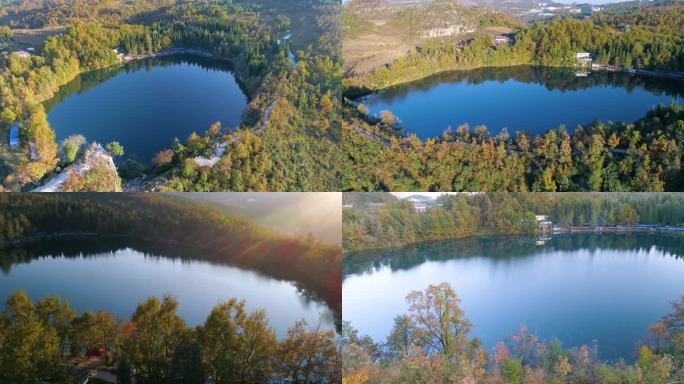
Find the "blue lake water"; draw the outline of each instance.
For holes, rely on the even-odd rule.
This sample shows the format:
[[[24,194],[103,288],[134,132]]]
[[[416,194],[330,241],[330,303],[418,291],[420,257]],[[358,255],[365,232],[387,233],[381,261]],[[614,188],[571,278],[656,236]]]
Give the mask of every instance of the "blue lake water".
[[[369,334],[376,342],[386,340],[396,315],[407,313],[406,295],[413,290],[424,290],[428,285],[449,282],[462,300],[461,307],[474,326],[471,336],[480,338],[489,352],[496,343],[517,333],[521,325],[525,325],[530,332],[547,341],[557,337],[566,348],[597,344],[599,357],[604,360],[633,359],[637,343],[647,336],[649,326],[671,311],[670,303],[684,294],[684,247],[681,236],[640,234],[626,235],[589,235],[559,235],[541,244],[531,237],[507,237],[460,240],[420,244],[393,250],[356,253],[345,259],[343,287],[343,320],[348,321],[363,334]]]
[[[684,103],[684,81],[643,77],[619,73],[594,72],[585,77],[577,77],[574,71],[563,69],[528,67],[489,68],[440,74],[408,84],[401,85],[360,98],[372,114],[379,114],[383,110],[389,110],[397,116],[408,133],[414,133],[420,138],[428,138],[440,135],[450,127],[454,129],[463,124],[468,124],[471,128],[481,124],[487,126],[491,134],[498,134],[505,127],[511,135],[520,130],[538,134],[563,125],[572,132],[578,124],[586,124],[596,120],[622,122],[631,122],[643,117],[651,108],[660,104]]]
[[[203,324],[214,305],[234,297],[245,301],[248,309],[264,308],[270,325],[280,337],[285,336],[287,329],[300,319],[305,319],[312,325],[321,319],[325,328],[333,329],[335,315],[324,303],[305,298],[292,283],[269,278],[254,272],[226,265],[216,264],[191,258],[166,257],[161,249],[157,252],[151,252],[155,245],[147,245],[139,250],[138,242],[94,238],[80,239],[69,239],[34,242],[11,248],[0,248],[0,297],[4,300],[11,291],[18,289],[25,290],[31,299],[38,300],[47,295],[55,295],[67,298],[72,306],[80,312],[86,310],[95,311],[101,309],[112,312],[120,318],[129,319],[138,304],[151,296],[173,295],[179,302],[178,312],[189,325]]]
[[[234,77],[227,63],[205,58],[181,55],[128,63],[120,67],[98,70],[81,75],[61,89],[55,97],[45,103],[49,121],[59,141],[73,134],[83,134],[88,141],[95,141],[105,144],[112,141],[119,141],[123,146],[127,156],[133,156],[144,162],[148,161],[158,152],[169,147],[175,137],[183,141],[194,131],[201,135],[214,122],[220,121],[224,129],[229,130],[237,126],[247,102],[247,97]]]

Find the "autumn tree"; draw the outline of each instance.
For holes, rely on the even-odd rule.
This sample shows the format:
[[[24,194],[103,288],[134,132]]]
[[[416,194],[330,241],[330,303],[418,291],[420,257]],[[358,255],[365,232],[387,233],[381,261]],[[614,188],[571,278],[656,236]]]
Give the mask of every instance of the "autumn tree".
[[[406,300],[409,306],[409,317],[415,325],[415,333],[425,350],[434,351],[446,355],[459,355],[466,352],[468,345],[468,338],[471,328],[471,322],[466,319],[462,310],[459,306],[460,300],[449,284],[445,282],[438,285],[431,285],[424,291],[413,291],[406,296]]]

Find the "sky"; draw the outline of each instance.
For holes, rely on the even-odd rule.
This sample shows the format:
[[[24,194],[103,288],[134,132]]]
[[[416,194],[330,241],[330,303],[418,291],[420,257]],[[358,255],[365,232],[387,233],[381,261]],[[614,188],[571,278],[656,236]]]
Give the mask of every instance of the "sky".
[[[286,193],[280,192],[258,193],[248,192],[230,192],[228,193],[180,193],[179,196],[212,204],[228,214],[247,219],[257,224],[280,232],[289,235],[306,236],[310,234],[326,243],[337,245],[341,243],[341,208],[342,200],[341,193],[331,192],[310,192],[304,193],[290,192]]]

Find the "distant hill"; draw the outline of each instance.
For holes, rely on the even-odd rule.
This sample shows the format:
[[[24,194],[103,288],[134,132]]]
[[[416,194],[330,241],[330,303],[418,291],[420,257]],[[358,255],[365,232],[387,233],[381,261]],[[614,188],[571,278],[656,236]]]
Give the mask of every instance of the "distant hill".
[[[521,25],[520,21],[491,8],[467,6],[455,0],[350,0],[346,5],[342,14],[341,29],[343,40],[342,48],[347,72],[359,74],[365,73],[388,64],[399,58],[404,57],[408,52],[437,43],[456,43],[466,41],[476,35],[482,34],[491,36],[512,31]]]
[[[434,201],[436,197],[426,196],[427,195],[414,194],[416,195],[412,195],[405,197],[401,198],[405,200],[410,200],[414,202],[421,202],[425,203]]]
[[[343,202],[342,200],[343,205],[351,205],[355,208],[361,208],[365,207],[370,204],[379,204],[386,203],[399,200],[395,196],[387,193],[380,193],[358,192],[351,192],[347,193],[343,193],[342,196]]]
[[[328,244],[339,245],[341,241],[341,206],[339,194],[331,193],[182,193],[174,195],[208,203],[224,212],[253,222],[259,225],[287,235],[298,236],[306,236],[310,234],[319,240]]]

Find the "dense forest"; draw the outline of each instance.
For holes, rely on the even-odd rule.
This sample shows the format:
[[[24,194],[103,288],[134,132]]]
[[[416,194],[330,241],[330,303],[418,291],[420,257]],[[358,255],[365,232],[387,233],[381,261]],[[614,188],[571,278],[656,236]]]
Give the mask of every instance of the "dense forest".
[[[388,113],[377,119],[369,116],[366,106],[360,104],[345,106],[345,113],[343,150],[347,157],[344,174],[343,189],[359,191],[550,191],[678,191],[683,189],[684,171],[681,164],[684,159],[684,107],[676,104],[655,107],[642,118],[632,123],[595,122],[579,126],[571,134],[562,126],[534,136],[521,131],[513,137],[505,131],[497,135],[490,134],[485,126],[470,127],[465,125],[434,139],[420,140],[414,136],[402,136],[395,117]]]
[[[203,384],[207,382],[219,383],[262,384],[276,380],[286,380],[292,383],[311,383],[332,384],[341,382],[341,363],[336,334],[301,320],[290,327],[285,338],[278,340],[263,310],[247,311],[244,301],[232,299],[216,305],[201,326],[189,327],[177,313],[179,303],[169,296],[162,298],[152,297],[139,304],[131,318],[125,321],[105,311],[76,313],[67,300],[52,295],[33,303],[23,291],[15,291],[7,298],[0,320],[0,383],[25,384],[40,382],[61,383],[82,383],[88,377],[88,368],[77,368],[76,362],[90,361],[87,356],[95,351],[104,359],[104,371],[115,372],[117,383],[132,383],[159,384],[164,383]],[[95,378],[88,382],[101,382]]]
[[[343,247],[346,252],[374,248],[388,248],[426,241],[451,239],[476,235],[521,234],[535,233],[540,231],[534,215],[547,215],[554,224],[564,226],[631,226],[637,224],[684,225],[684,196],[680,194],[659,193],[639,194],[597,194],[575,193],[550,194],[538,193],[489,193],[440,195],[433,206],[423,213],[416,211],[411,201],[397,199],[391,194],[361,193],[344,193],[344,203],[352,207],[343,209]]]
[[[108,2],[65,2],[42,10],[23,3],[4,11],[21,25],[51,26],[55,23],[69,23],[64,32],[47,38],[31,58],[9,53],[3,56],[0,80],[2,122],[6,125],[17,122],[20,128],[21,156],[1,156],[5,189],[19,190],[40,182],[47,174],[69,164],[75,156],[63,156],[69,149],[68,143],[56,143],[54,134],[47,121],[42,103],[52,97],[57,89],[86,71],[121,64],[116,52],[135,58],[176,47],[202,49],[233,64],[237,76],[245,86],[250,100],[238,130],[227,133],[212,125],[203,136],[195,134],[172,143],[170,149],[159,153],[151,164],[126,165],[123,175],[131,178],[146,174],[152,179],[144,189],[187,190],[338,190],[340,177],[335,165],[340,162],[339,146],[340,134],[338,122],[340,75],[334,12],[337,6],[327,1],[299,1],[286,8],[299,18],[292,22],[284,11],[275,21],[271,15],[277,3],[244,0],[239,2],[212,1],[199,3],[172,2],[144,2],[138,6],[121,3],[118,7]],[[318,26],[312,35],[298,38],[297,43],[306,47],[296,52],[296,65],[291,65],[288,55],[289,44],[279,40],[293,24],[308,23]],[[212,154],[214,144],[229,141],[221,160],[215,167],[200,167],[189,157]]]
[[[458,295],[447,283],[429,286],[423,291],[415,291],[407,294],[408,313],[395,316],[392,331],[385,341],[374,341],[370,337],[361,335],[348,323],[344,326],[342,358],[344,371],[343,379],[345,384],[416,383],[437,383],[520,384],[591,383],[612,384],[635,383],[652,384],[675,383],[684,378],[684,328],[684,297],[672,303],[672,311],[649,328],[650,339],[637,345],[638,357],[632,365],[622,361],[609,363],[598,361],[595,348],[587,345],[566,350],[558,340],[547,342],[539,339],[522,326],[518,334],[496,344],[492,351],[485,350],[478,339],[469,337],[473,326],[460,306]]]
[[[208,206],[177,197],[156,194],[92,195],[49,194],[45,195],[15,194],[0,194],[0,243],[10,243],[41,234],[77,232],[90,233],[106,236],[122,236],[137,240],[157,241],[163,244],[172,244],[178,251],[189,250],[190,255],[197,255],[206,260],[234,265],[243,268],[251,269],[269,276],[294,282],[297,286],[313,296],[324,300],[328,305],[340,314],[341,308],[341,252],[339,247],[324,244],[310,237],[288,237],[253,224],[248,221],[230,216]]]

